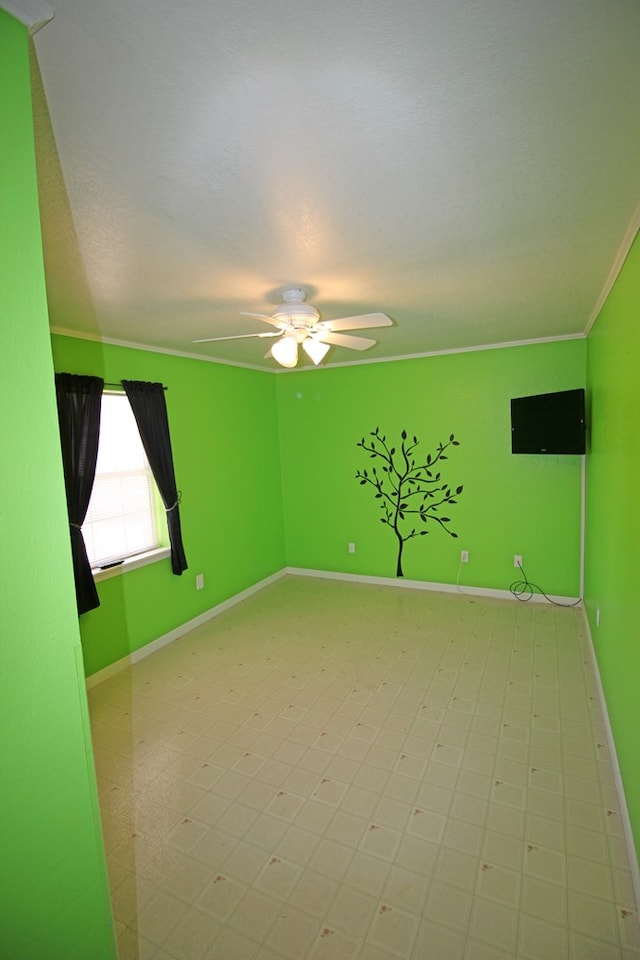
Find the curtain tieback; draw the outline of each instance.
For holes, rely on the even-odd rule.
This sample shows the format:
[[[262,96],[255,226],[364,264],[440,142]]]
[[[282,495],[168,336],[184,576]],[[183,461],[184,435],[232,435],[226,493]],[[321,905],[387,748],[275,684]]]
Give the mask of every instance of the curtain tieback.
[[[177,494],[177,498],[175,502],[172,506],[165,508],[166,513],[167,513],[177,508],[177,506],[181,503],[182,497],[182,492],[178,490]]]
[[[69,520],[69,525],[74,528],[77,529],[81,530],[82,529],[82,525],[80,524],[74,523],[70,521]]]

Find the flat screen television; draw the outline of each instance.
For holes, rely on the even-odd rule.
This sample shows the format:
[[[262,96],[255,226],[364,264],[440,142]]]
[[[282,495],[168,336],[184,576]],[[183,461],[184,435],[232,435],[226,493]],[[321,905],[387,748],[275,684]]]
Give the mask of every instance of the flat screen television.
[[[511,399],[512,454],[585,454],[585,402],[583,389],[570,390]]]

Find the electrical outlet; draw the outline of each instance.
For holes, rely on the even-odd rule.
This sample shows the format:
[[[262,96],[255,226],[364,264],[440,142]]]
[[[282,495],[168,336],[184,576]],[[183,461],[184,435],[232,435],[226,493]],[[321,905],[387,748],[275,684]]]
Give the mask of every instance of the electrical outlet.
[[[351,554],[355,554],[356,550],[356,546],[354,542],[349,542],[348,545],[348,552]]]
[[[517,568],[522,568],[523,560],[522,555],[514,555],[514,567]]]
[[[201,591],[204,587],[204,578],[203,574],[200,574],[196,576],[196,589]]]
[[[468,563],[469,561],[469,552],[466,550],[462,550],[460,554],[460,562],[463,563]]]

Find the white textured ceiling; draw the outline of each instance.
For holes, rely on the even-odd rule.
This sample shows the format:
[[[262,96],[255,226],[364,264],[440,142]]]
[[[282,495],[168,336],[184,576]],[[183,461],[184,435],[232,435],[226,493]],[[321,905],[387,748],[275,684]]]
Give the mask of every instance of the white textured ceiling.
[[[324,319],[381,310],[395,325],[371,332],[379,343],[364,354],[333,347],[323,365],[584,333],[640,198],[640,4],[635,0],[239,0],[213,3],[209,0],[53,0],[54,17],[33,40],[52,127],[35,77],[36,124],[46,273],[53,328],[275,369],[275,361],[262,359],[268,342],[255,339],[194,346],[192,339],[269,330],[239,311],[272,312],[285,286],[304,285]]]

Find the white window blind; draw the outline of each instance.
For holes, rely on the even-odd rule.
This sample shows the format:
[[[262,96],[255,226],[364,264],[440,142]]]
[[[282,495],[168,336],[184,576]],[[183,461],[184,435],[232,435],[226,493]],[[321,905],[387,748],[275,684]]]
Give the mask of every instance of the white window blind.
[[[130,405],[125,395],[104,393],[102,399],[100,431],[96,475],[88,511],[82,528],[90,564],[95,568],[159,547],[155,507],[154,482]]]

